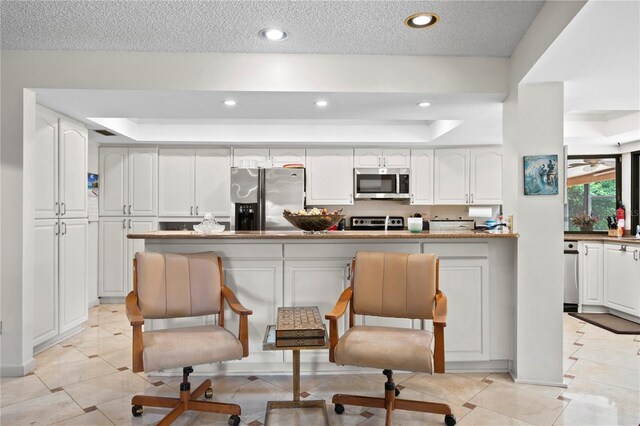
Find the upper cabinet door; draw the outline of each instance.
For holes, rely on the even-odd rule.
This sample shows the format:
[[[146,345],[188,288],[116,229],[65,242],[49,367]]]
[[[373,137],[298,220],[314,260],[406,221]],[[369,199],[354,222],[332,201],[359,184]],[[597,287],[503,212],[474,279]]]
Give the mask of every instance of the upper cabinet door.
[[[35,152],[38,154],[34,156],[35,161],[34,166],[38,177],[37,183],[34,187],[35,193],[35,209],[34,213],[36,219],[50,218],[54,218],[59,214],[58,193],[58,116],[52,112],[37,105],[36,121]]]
[[[79,124],[65,119],[59,119],[59,200],[61,204],[61,218],[87,218],[87,155],[88,137],[87,130]]]
[[[265,168],[270,167],[269,154],[270,156],[269,149],[247,148],[235,148],[233,151],[233,167],[250,168],[256,168],[260,167]]]
[[[100,172],[99,205],[99,211],[101,216],[121,216],[127,214],[128,202],[128,148],[105,147],[100,149]]]
[[[212,213],[216,216],[221,216],[226,217],[230,215],[230,151],[226,149],[196,149],[195,160],[195,215],[202,216],[208,212]]]
[[[468,173],[469,155],[469,149],[435,149],[434,164],[434,203],[445,205],[457,205],[469,203],[469,177]]]
[[[470,179],[469,184],[470,198],[469,200],[470,204],[502,204],[502,182],[503,156],[500,149],[470,149]]]
[[[150,148],[146,147],[144,148],[130,148],[128,160],[129,170],[128,195],[129,197],[127,209],[127,213],[136,216],[157,216],[158,174],[158,149],[154,147]]]
[[[354,151],[354,167],[359,168],[375,168],[382,167],[383,163],[382,156],[382,149],[370,148],[355,148]]]
[[[306,149],[306,204],[315,206],[332,205],[353,205],[353,151],[349,149]]]
[[[410,182],[411,200],[411,205],[430,205],[434,203],[433,192],[433,177],[434,149],[415,149],[411,151],[411,178]]]
[[[195,214],[194,191],[194,163],[195,149],[174,149],[168,148],[159,150],[159,216],[169,217],[173,216],[177,217],[192,216]]]
[[[305,149],[270,149],[270,159],[271,167],[277,168],[278,167],[282,167],[287,164],[300,164],[305,165]]]
[[[383,149],[382,154],[382,162],[383,167],[402,168],[408,168],[410,165],[410,149]]]

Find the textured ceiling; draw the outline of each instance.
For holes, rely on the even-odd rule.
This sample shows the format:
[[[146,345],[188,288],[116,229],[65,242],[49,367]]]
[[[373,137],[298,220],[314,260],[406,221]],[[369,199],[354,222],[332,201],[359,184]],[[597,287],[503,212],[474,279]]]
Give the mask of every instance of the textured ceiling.
[[[103,1],[97,0],[75,1],[3,1],[1,5],[1,45],[3,49],[180,52],[306,53],[335,54],[422,55],[509,57],[542,6],[544,1],[280,1]],[[408,15],[424,11],[437,13],[442,20],[432,28],[418,30],[405,27],[403,21]],[[260,29],[278,27],[288,32],[289,38],[279,43],[262,41],[257,35]]]

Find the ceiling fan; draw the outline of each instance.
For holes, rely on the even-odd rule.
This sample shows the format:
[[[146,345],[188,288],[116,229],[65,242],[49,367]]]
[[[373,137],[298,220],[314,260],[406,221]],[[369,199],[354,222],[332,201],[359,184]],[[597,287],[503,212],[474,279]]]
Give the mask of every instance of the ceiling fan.
[[[600,166],[604,166],[600,168],[613,168],[615,165],[615,160],[591,159],[585,159],[581,162],[572,163],[568,165],[568,168],[571,168],[584,166],[583,170],[588,172],[590,171],[594,171]]]

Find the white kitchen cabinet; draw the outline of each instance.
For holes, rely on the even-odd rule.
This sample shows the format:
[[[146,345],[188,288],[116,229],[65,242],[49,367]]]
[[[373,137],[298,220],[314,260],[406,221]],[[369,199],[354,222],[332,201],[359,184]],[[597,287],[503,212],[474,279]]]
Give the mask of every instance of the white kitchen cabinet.
[[[343,290],[350,285],[347,278],[351,262],[351,258],[341,259],[310,259],[288,260],[284,261],[284,306],[317,306],[323,319],[325,314],[332,310]],[[327,362],[326,350],[306,350],[301,352],[301,361],[306,362]],[[345,315],[338,323],[339,334],[343,335],[348,325],[348,315]],[[291,355],[288,351],[285,355],[285,361],[292,361]],[[324,321],[326,326],[328,331],[328,321]]]
[[[326,205],[353,205],[353,151],[349,149],[306,149],[306,204],[319,206]]]
[[[470,204],[489,205],[502,204],[502,183],[503,155],[500,149],[470,149],[469,188],[470,193],[469,200]]]
[[[640,246],[633,244],[629,245],[604,243],[604,274],[605,278],[604,295],[604,302],[605,306],[634,316],[640,316],[640,287],[639,283],[640,271]]]
[[[230,170],[229,151],[225,149],[185,149],[168,148],[159,150],[159,215],[163,217],[202,217],[206,212],[210,212],[217,216],[229,216],[230,200]]]
[[[270,167],[270,156],[269,149],[265,148],[233,148],[233,167],[252,168],[266,168]]]
[[[469,204],[469,149],[436,149],[434,156],[434,203],[448,205]]]
[[[411,205],[430,205],[434,203],[433,190],[433,183],[434,171],[433,167],[434,161],[434,149],[412,149],[411,154],[410,183],[411,197],[410,201]]]
[[[99,255],[99,297],[125,297],[133,287],[133,259],[136,252],[144,250],[144,240],[135,240],[127,238],[128,233],[135,233],[153,231],[157,229],[157,218],[127,217],[109,217],[100,219],[99,242],[100,246]]]
[[[195,162],[195,207],[194,214],[197,216],[202,216],[207,212],[213,213],[216,216],[230,216],[230,160],[229,151],[225,149],[196,149]]]
[[[66,219],[60,222],[59,251],[59,332],[63,333],[83,323],[88,318],[87,299],[87,290],[86,285],[88,276],[87,263],[88,239],[88,221],[84,219]]]
[[[88,219],[41,219],[35,221],[34,229],[35,243],[34,254],[35,262],[33,299],[34,303],[34,323],[33,345],[37,346],[82,324],[88,317],[86,284],[88,275],[87,262],[88,236]]]
[[[488,259],[462,258],[458,259],[448,258],[440,258],[440,288],[446,295],[448,302],[447,326],[445,330],[446,361],[476,361],[489,359],[489,315],[490,309]]]
[[[35,346],[58,335],[58,225],[58,219],[40,219],[35,221],[34,235],[35,239],[33,258],[35,263],[34,273],[33,306],[33,345]]]
[[[225,284],[233,291],[244,306],[253,311],[248,321],[249,356],[240,362],[251,362],[280,363],[284,360],[282,351],[262,351],[262,344],[263,338],[267,326],[276,323],[277,308],[283,306],[283,294],[282,281],[283,277],[282,260],[248,259],[225,259],[223,267]],[[238,315],[233,313],[225,303],[225,328],[236,335],[238,331]]]
[[[117,147],[102,147],[100,151],[100,164],[101,186],[99,193],[100,200],[99,207],[101,216],[157,216],[158,178],[158,149],[154,147],[123,148]]]
[[[410,166],[410,149],[397,149],[361,148],[356,148],[354,151],[354,167],[359,168],[380,168],[378,167],[407,168]]]
[[[604,274],[603,243],[599,242],[578,242],[578,273],[579,291],[580,295],[579,300],[582,305],[604,305]]]
[[[36,133],[35,142],[35,166],[38,173],[38,182],[35,188],[36,193],[34,215],[35,219],[53,218],[58,217],[67,219],[87,217],[87,151],[88,137],[87,130],[80,124],[38,105],[36,112],[35,129]]]
[[[503,156],[500,149],[488,148],[469,149],[461,148],[459,149],[436,149],[434,159],[434,204],[457,205],[465,204],[483,205],[502,204],[502,164]]]
[[[234,148],[233,153],[233,167],[248,168],[275,168],[282,167],[287,164],[300,164],[305,165],[305,150],[302,148],[279,148],[275,149],[257,148]]]

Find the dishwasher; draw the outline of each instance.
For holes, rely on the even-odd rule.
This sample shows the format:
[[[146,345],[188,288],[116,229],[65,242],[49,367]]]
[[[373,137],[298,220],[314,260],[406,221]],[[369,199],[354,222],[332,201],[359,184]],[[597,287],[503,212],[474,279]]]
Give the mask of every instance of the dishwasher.
[[[578,300],[579,296],[578,287],[578,241],[564,241],[564,312],[577,312],[578,308]]]

